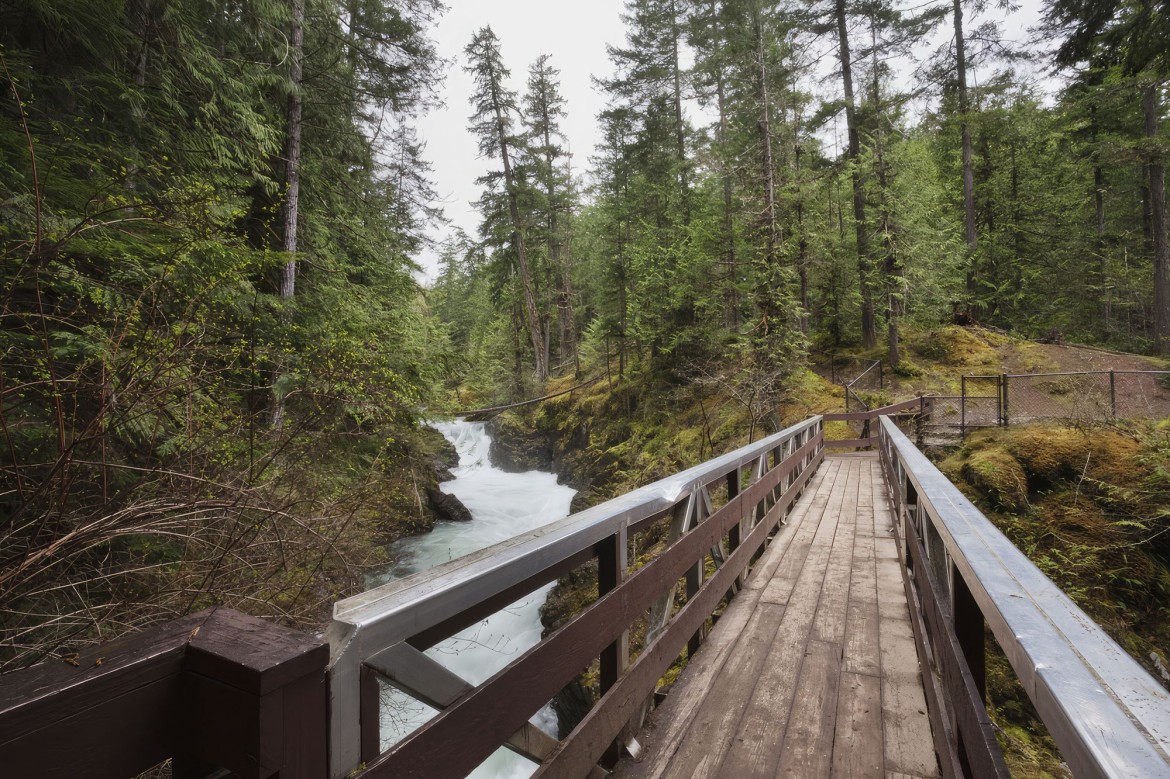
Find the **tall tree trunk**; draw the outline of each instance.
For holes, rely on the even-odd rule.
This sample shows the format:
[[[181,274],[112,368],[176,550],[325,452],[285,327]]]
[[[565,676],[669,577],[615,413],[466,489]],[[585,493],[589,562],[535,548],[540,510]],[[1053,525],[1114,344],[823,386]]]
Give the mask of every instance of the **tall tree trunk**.
[[[864,347],[871,348],[876,344],[876,325],[869,239],[865,216],[865,192],[860,167],[860,144],[857,123],[847,26],[845,0],[835,0],[835,13],[839,39],[839,51],[845,103],[848,139],[848,158],[850,163],[853,193],[853,204],[862,302],[861,321],[862,342]]]
[[[722,174],[724,261],[726,268],[726,277],[724,294],[725,320],[732,330],[738,330],[740,324],[739,317],[739,290],[737,284],[737,276],[734,219],[733,178],[732,166],[726,161],[726,146],[728,139],[728,126],[726,105],[725,80],[721,69],[716,70],[716,91],[718,115],[718,142],[722,150],[720,157],[724,168]]]
[[[549,376],[546,354],[546,344],[534,293],[533,282],[527,255],[519,209],[513,170],[511,163],[506,125],[498,91],[498,77],[493,73],[490,82],[492,100],[496,123],[496,132],[504,171],[510,218],[513,226],[512,242],[516,251],[527,323],[534,352],[537,376],[542,381]]]
[[[757,65],[756,69],[757,93],[760,106],[758,125],[761,166],[760,175],[764,201],[761,217],[761,226],[765,243],[765,282],[769,287],[775,276],[773,272],[777,264],[777,241],[774,170],[765,42],[762,20],[757,5],[754,11]],[[769,296],[769,290],[764,290],[764,295]]]
[[[673,95],[675,119],[676,151],[684,225],[688,225],[691,217],[690,208],[690,194],[685,145],[685,128],[683,117],[682,76],[680,61],[680,40],[682,32],[679,22],[678,0],[670,0],[672,47],[672,58],[671,62],[673,86]]]
[[[967,83],[965,41],[963,29],[963,13],[961,0],[953,0],[953,16],[955,35],[957,81],[960,121],[965,229],[965,237],[968,254],[968,262],[973,264],[978,242],[976,227],[976,209],[974,197],[974,183],[972,157],[972,143],[969,122],[969,100]],[[974,281],[975,268],[968,266],[968,281],[969,291]]]
[[[1101,288],[1101,299],[1103,323],[1107,333],[1112,329],[1113,306],[1112,301],[1113,290],[1109,277],[1109,268],[1107,254],[1105,205],[1104,201],[1105,181],[1103,170],[1095,150],[1093,167],[1096,245],[1098,256],[1098,272]]]
[[[562,360],[572,359],[576,366],[577,350],[573,302],[571,263],[568,243],[561,234],[557,198],[553,151],[551,143],[551,118],[547,112],[547,103],[541,101],[546,114],[542,118],[547,177],[545,190],[549,205],[549,253],[556,276],[555,282],[559,332],[560,356]]]
[[[876,21],[871,15],[872,97],[875,119],[874,139],[876,156],[876,168],[879,188],[880,218],[884,259],[886,301],[888,362],[892,368],[900,365],[900,341],[899,320],[903,312],[902,293],[903,268],[897,257],[897,247],[894,238],[895,227],[891,204],[890,175],[884,156],[884,117],[880,91],[877,30]]]
[[[967,254],[966,285],[972,313],[977,319],[981,316],[980,307],[976,300],[979,288],[979,272],[976,266],[978,242],[976,223],[977,214],[974,196],[973,152],[969,120],[969,106],[962,0],[953,0],[953,18],[955,35],[956,63],[961,142],[965,237]]]
[[[1154,323],[1155,351],[1160,354],[1170,353],[1170,246],[1168,242],[1165,191],[1165,166],[1162,158],[1154,146],[1159,124],[1159,114],[1158,83],[1145,87],[1142,104],[1145,121],[1145,133],[1150,146],[1150,156],[1148,161],[1150,218],[1153,243],[1154,287]]]
[[[282,250],[289,256],[282,270],[280,294],[283,299],[290,300],[295,296],[297,265],[296,259],[299,216],[299,197],[303,101],[300,91],[303,79],[303,31],[305,7],[304,0],[291,0],[290,52],[290,87],[287,112],[286,171],[286,196],[283,208],[283,231]],[[283,431],[285,405],[282,391],[274,390],[274,403],[272,413],[272,427],[277,432]],[[279,364],[276,373],[278,379],[284,375],[284,364]]]
[[[798,250],[797,267],[799,275],[800,295],[800,325],[802,333],[807,333],[809,328],[808,252],[809,246],[804,224],[805,197],[801,173],[801,159],[803,151],[801,142],[802,110],[794,71],[793,76],[793,93],[794,97],[793,114],[793,148],[794,182],[796,193],[795,211],[798,242]]]

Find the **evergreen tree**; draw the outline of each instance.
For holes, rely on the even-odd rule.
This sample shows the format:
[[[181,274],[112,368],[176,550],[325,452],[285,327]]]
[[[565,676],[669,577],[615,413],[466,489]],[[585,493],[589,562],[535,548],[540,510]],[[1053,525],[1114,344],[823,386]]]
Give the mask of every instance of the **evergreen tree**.
[[[521,182],[512,162],[517,148],[523,142],[512,135],[513,114],[517,112],[516,95],[504,85],[510,73],[503,62],[498,39],[488,26],[478,31],[465,49],[468,59],[467,71],[474,76],[476,90],[469,99],[474,109],[470,129],[479,139],[481,154],[501,160],[502,170],[482,178],[480,182],[491,186],[501,183],[506,201],[511,230],[509,238],[519,272],[525,321],[533,349],[537,376],[541,381],[549,375],[545,329],[537,306],[534,275],[530,263],[525,237],[526,226],[520,212]]]

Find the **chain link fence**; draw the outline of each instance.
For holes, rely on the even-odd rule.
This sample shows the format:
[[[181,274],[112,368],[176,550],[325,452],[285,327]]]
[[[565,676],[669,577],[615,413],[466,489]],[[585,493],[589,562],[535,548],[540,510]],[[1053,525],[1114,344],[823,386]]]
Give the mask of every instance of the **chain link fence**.
[[[1156,418],[1170,416],[1170,371],[1098,371],[962,377],[960,395],[926,397],[923,424],[927,431],[957,430],[961,434],[971,428],[1024,424],[1036,421],[1064,421],[1076,423],[1091,423],[1130,418]]]
[[[1033,421],[1060,420],[1079,422],[1095,422],[1129,418],[1156,418],[1170,415],[1170,372],[1156,371],[1103,371],[1036,374],[1006,375],[1002,377],[1006,407],[1004,424],[1021,424]]]

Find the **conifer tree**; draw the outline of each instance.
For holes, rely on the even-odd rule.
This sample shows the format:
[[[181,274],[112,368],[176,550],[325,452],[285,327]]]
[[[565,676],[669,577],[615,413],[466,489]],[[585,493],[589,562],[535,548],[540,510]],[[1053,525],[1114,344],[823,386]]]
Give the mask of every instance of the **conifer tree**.
[[[527,144],[535,181],[543,195],[541,222],[551,268],[553,295],[558,325],[558,341],[561,358],[576,361],[577,351],[573,296],[572,246],[570,240],[570,221],[573,203],[573,187],[566,157],[560,123],[565,114],[565,101],[560,92],[559,71],[550,65],[550,55],[541,55],[530,68],[525,99],[524,121],[527,132]]]
[[[513,159],[520,141],[512,134],[513,116],[518,110],[515,93],[508,89],[505,83],[510,73],[503,63],[499,41],[489,26],[475,33],[465,50],[469,62],[465,68],[474,78],[476,89],[469,99],[474,109],[470,129],[479,139],[480,152],[487,157],[500,159],[502,172],[489,174],[485,183],[501,178],[507,205],[511,231],[509,239],[516,258],[521,287],[524,318],[533,348],[537,377],[542,380],[548,376],[547,341],[536,301],[535,284],[525,239],[526,227],[521,217],[520,204],[520,185]]]

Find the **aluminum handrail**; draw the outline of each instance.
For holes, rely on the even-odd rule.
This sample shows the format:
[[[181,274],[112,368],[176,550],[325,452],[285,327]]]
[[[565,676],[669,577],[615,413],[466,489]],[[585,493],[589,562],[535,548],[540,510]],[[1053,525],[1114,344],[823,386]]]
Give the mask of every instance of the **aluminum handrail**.
[[[932,531],[942,543],[946,560],[931,563],[961,578],[1076,777],[1170,777],[1170,693],[1044,574],[955,487],[896,426],[888,416],[880,419],[879,447],[904,539],[911,532],[921,537]],[[911,488],[914,496],[914,515],[906,509]]]
[[[665,515],[690,493],[708,485],[808,433],[815,433],[822,419],[817,415],[768,437],[535,530],[433,568],[381,586],[336,603],[332,622],[327,631],[331,652],[330,674],[331,716],[331,777],[344,776],[361,762],[357,723],[360,719],[362,664],[378,653],[447,624],[476,606],[531,585],[531,590],[556,577],[541,575],[583,555],[590,556],[595,545],[631,526]]]

